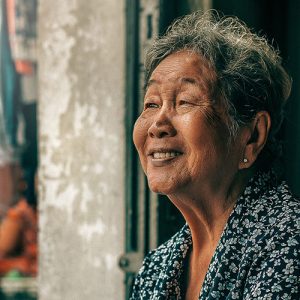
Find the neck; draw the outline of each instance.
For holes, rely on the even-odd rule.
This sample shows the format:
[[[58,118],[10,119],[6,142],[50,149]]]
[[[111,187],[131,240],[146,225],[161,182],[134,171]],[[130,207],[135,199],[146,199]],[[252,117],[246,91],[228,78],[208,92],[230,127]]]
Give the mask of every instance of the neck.
[[[175,206],[179,209],[190,228],[192,236],[193,246],[193,256],[199,256],[200,253],[209,252],[213,252],[217,245],[228,219],[239,196],[244,189],[250,176],[249,172],[244,172],[244,171],[237,174],[230,184],[225,185],[216,192],[214,191],[205,191],[193,188],[174,194],[168,196]]]

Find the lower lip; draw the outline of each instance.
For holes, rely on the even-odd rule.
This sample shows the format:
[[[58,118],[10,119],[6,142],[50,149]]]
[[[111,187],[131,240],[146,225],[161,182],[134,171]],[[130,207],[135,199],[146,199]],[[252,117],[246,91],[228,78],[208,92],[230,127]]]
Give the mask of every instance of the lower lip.
[[[171,162],[180,157],[182,155],[177,155],[179,156],[164,158],[155,158],[152,156],[150,156],[151,162],[154,166],[159,167],[165,166],[167,165]]]

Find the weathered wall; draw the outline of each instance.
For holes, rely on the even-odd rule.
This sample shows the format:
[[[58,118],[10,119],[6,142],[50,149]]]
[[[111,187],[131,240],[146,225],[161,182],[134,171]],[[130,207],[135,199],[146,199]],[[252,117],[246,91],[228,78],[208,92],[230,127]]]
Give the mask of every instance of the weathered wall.
[[[39,296],[41,300],[123,299],[123,275],[117,266],[118,256],[123,252],[124,220],[124,119],[124,24],[125,20],[124,1],[120,0],[62,0],[39,0],[39,117],[40,168],[39,172],[40,250]]]

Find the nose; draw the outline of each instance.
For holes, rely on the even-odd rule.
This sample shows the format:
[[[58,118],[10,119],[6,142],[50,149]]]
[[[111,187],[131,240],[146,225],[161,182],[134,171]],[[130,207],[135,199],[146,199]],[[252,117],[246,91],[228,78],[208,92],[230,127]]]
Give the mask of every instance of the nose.
[[[148,130],[148,135],[152,138],[156,138],[171,137],[175,135],[176,135],[176,130],[172,122],[172,118],[165,110],[161,110],[154,119],[151,125]]]

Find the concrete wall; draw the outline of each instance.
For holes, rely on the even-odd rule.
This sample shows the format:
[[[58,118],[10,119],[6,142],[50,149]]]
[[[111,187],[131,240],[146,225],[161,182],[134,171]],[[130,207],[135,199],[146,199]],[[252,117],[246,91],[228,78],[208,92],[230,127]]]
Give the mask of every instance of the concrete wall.
[[[39,0],[39,7],[39,123],[40,164],[39,177],[40,246],[39,299],[44,300],[123,299],[123,275],[117,266],[118,256],[123,252],[124,242],[124,169],[125,164],[124,103],[124,42],[125,5],[123,0]]]

